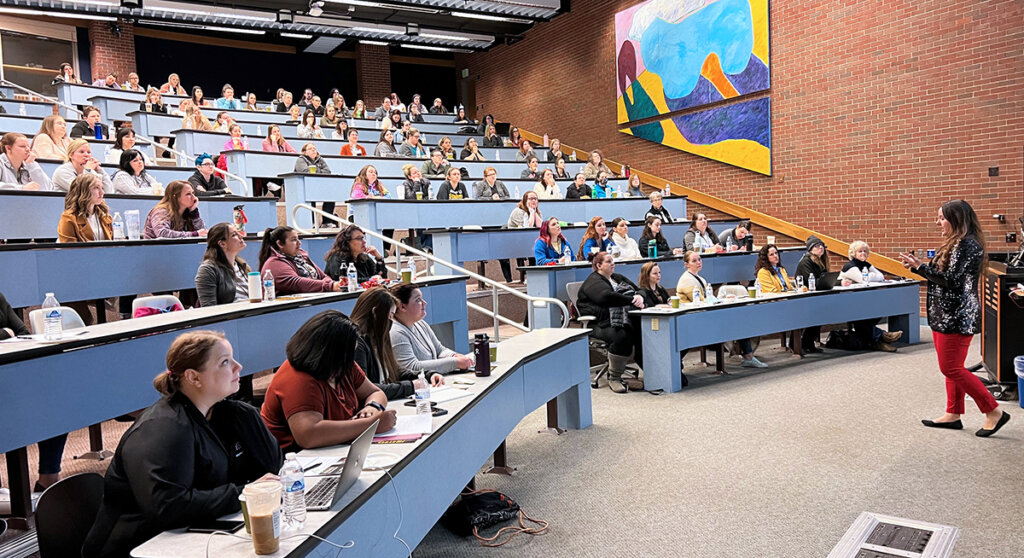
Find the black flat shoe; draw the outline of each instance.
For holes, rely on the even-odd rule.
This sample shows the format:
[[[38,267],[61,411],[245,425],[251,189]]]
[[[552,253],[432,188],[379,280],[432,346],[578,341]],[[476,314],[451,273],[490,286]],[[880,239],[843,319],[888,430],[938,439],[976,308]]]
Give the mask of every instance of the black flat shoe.
[[[948,422],[937,422],[932,420],[926,419],[922,419],[921,421],[923,425],[927,427],[959,430],[963,429],[963,425],[960,419],[954,421]]]
[[[996,433],[996,432],[1010,420],[1010,416],[1007,412],[1003,411],[1002,415],[996,425],[993,429],[980,429],[976,432],[976,436],[981,437],[989,437]]]

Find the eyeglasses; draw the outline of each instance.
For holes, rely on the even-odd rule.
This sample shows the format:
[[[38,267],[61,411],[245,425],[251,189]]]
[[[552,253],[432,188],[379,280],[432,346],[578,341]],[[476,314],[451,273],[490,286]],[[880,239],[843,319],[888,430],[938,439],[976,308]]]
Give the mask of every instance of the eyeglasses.
[[[363,241],[365,240],[365,236],[357,236],[359,237],[354,236],[350,239],[356,241]]]
[[[214,166],[213,162],[209,161],[202,163],[198,166],[208,167],[210,167]]]
[[[494,172],[490,172],[492,173],[487,173],[485,176],[489,177],[494,176],[496,176],[496,173]]]

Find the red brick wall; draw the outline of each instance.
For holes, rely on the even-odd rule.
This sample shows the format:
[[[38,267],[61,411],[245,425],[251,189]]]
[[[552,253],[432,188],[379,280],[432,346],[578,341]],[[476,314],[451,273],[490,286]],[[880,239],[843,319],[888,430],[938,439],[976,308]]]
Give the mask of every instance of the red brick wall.
[[[116,23],[120,29],[119,36],[114,34],[111,29],[111,22],[101,21],[93,21],[89,23],[89,34],[91,61],[92,80],[105,78],[111,71],[117,74],[119,83],[127,82],[128,74],[136,71],[136,61],[134,41],[134,27],[131,22],[120,20]]]
[[[389,46],[369,45],[360,43],[356,47],[356,62],[358,93],[368,110],[372,111],[381,105],[383,98],[391,93],[390,61]]]
[[[891,256],[897,250],[938,246],[935,210],[946,199],[965,196],[977,209],[993,251],[1009,249],[1003,237],[1022,210],[1022,150],[1024,146],[1024,52],[1019,41],[1024,4],[1010,0],[979,2],[965,0],[772,2],[770,15],[773,122],[773,177],[766,177],[617,132],[615,102],[614,13],[636,4],[636,0],[574,0],[572,11],[529,31],[519,43],[457,58],[457,68],[468,67],[475,76],[479,114],[488,113],[539,134],[546,132],[572,146],[585,149],[602,148],[605,157],[844,240],[867,239],[874,251]],[[996,212],[1010,215],[1004,226],[991,218]],[[989,166],[1000,166],[1000,177],[988,178]]]

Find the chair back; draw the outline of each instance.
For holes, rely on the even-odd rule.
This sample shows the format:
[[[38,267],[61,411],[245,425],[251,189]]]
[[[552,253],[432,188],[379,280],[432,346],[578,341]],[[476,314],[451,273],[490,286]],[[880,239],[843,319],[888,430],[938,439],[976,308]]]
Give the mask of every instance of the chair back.
[[[7,529],[7,525],[6,520],[0,518],[0,536],[4,535]]]
[[[156,295],[158,296],[139,297],[134,300],[132,304],[132,315],[136,317],[136,311],[140,308],[152,308],[162,310],[178,305],[184,308],[178,298],[172,295]]]
[[[570,302],[575,306],[578,300],[578,295],[583,283],[581,280],[577,282],[570,282],[566,284],[566,291]]]
[[[67,330],[80,328],[84,328],[86,325],[80,315],[72,308],[64,306],[59,306],[62,315],[63,329]],[[29,326],[33,334],[42,334],[44,331],[44,310],[40,308],[30,311],[29,316]]]
[[[40,497],[36,510],[35,518],[40,558],[55,558],[81,555],[83,543],[94,522],[99,510],[103,493],[104,478],[96,473],[81,473],[61,480],[47,489]]]
[[[721,299],[728,295],[732,295],[738,298],[746,298],[750,296],[747,288],[740,285],[721,285],[719,289],[717,297]]]

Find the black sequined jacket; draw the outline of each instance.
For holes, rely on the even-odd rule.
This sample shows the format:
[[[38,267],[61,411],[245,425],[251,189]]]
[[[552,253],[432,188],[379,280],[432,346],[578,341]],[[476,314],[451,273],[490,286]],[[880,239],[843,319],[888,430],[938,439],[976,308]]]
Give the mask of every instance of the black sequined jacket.
[[[972,335],[980,332],[980,322],[981,308],[978,287],[979,274],[984,255],[982,247],[974,236],[966,236],[952,250],[945,269],[937,270],[932,263],[924,264],[913,271],[927,279],[927,302],[928,322],[933,331],[948,334],[961,334]]]

